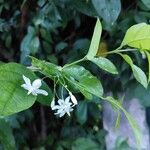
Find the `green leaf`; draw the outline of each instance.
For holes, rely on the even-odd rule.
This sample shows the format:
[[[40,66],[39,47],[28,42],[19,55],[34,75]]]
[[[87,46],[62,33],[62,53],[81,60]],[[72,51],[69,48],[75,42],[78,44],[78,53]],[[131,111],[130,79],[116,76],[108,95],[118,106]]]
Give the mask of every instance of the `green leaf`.
[[[99,58],[94,58],[89,61],[91,61],[101,68],[102,69],[110,73],[114,74],[118,74],[118,72],[115,66],[109,59],[101,57],[97,57]]]
[[[87,120],[87,102],[85,101],[80,101],[77,106],[76,113],[77,120],[82,126]]]
[[[71,149],[74,150],[99,150],[100,145],[91,139],[89,138],[78,138],[78,139],[74,141]]]
[[[144,4],[146,7],[150,9],[150,1],[148,0],[141,0]]]
[[[28,33],[27,34],[23,39],[21,43],[21,63],[25,63],[27,58],[27,56],[29,56],[31,52],[30,47],[31,42],[36,33],[35,34],[35,29],[33,27],[29,26],[28,29]]]
[[[73,6],[76,8],[74,9],[76,9],[80,12],[86,15],[94,17],[97,16],[97,12],[96,12],[94,7],[93,6],[91,1],[75,0],[77,1],[71,1]]]
[[[120,54],[122,53],[118,54],[121,55],[124,60],[131,66],[133,65],[133,62],[131,58],[129,58],[131,57],[126,54]]]
[[[33,54],[37,53],[40,46],[39,36],[38,38],[37,36],[33,38],[30,42],[30,43],[29,47],[32,54]]]
[[[92,0],[92,2],[99,16],[103,18],[106,23],[109,24],[109,25],[114,23],[117,19],[121,10],[121,4],[120,0]]]
[[[117,110],[118,109],[122,110],[128,120],[129,123],[132,129],[136,139],[137,143],[140,144],[142,136],[141,137],[141,132],[139,128],[139,127],[134,119],[122,106],[118,101],[111,97],[106,97],[105,100],[109,102],[114,108],[115,106]]]
[[[69,45],[65,42],[61,42],[57,44],[55,48],[56,52],[60,52],[68,46]]]
[[[10,126],[8,122],[7,123],[4,119],[0,119],[0,144],[1,142],[5,150],[16,150],[15,142],[13,134]]]
[[[61,67],[51,63],[44,61],[39,60],[33,57],[29,57],[32,59],[32,66],[39,68],[41,73],[42,73],[46,76],[47,76],[52,79],[55,77],[57,77],[61,76],[60,70],[61,72]]]
[[[148,61],[148,84],[150,81],[150,53],[146,51],[145,51]]]
[[[136,25],[134,25],[128,29],[121,45],[121,47],[127,45],[131,47],[137,48],[143,50],[150,50],[150,25],[149,25],[145,23],[140,23]]]
[[[67,67],[62,70],[63,77],[67,79],[66,80],[70,82],[70,84],[73,84],[74,85],[83,93],[82,91],[84,90],[86,92],[87,90],[87,92],[99,97],[103,95],[103,88],[100,81],[87,70],[83,67],[81,66],[75,65],[73,66]]]
[[[133,72],[133,74],[136,80],[140,83],[146,88],[147,88],[148,84],[146,75],[145,74],[138,66],[134,65],[132,60],[128,55],[119,53],[119,55],[123,57],[123,58],[130,66]]]
[[[24,110],[27,109],[33,105],[36,99],[36,96],[31,95],[27,95],[27,91],[20,86],[24,83],[22,76],[23,75],[24,75],[32,80],[35,79],[35,75],[29,70],[25,67],[21,65],[14,63],[9,63],[0,66],[0,105],[0,114],[1,116],[5,116],[13,114]]]
[[[99,19],[98,18],[95,26],[93,35],[89,50],[87,55],[86,56],[88,60],[89,58],[89,60],[93,58],[95,57],[93,56],[96,56],[98,49],[100,41],[102,30],[102,28],[101,23]]]
[[[132,65],[132,69],[134,76],[138,82],[142,84],[146,89],[148,85],[147,78],[144,72],[138,67],[136,65]]]

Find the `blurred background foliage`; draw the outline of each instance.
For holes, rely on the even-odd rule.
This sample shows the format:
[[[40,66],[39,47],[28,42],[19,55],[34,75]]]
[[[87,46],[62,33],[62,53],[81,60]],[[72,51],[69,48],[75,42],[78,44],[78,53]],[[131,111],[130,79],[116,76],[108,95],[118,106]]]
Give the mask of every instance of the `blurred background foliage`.
[[[145,90],[142,86],[136,83],[131,72],[128,65],[122,61],[121,57],[103,55],[102,53],[115,49],[120,44],[127,29],[132,25],[142,22],[150,23],[150,4],[149,0],[121,0],[51,0],[0,0],[0,62],[17,62],[26,65],[30,65],[30,61],[27,56],[32,55],[40,59],[44,59],[62,66],[66,63],[82,58],[86,53],[88,49],[92,35],[97,16],[102,20],[103,32],[101,42],[99,46],[98,56],[109,57],[114,63],[119,71],[119,75],[115,76],[100,70],[92,64],[83,62],[83,65],[89,69],[101,79],[106,94],[111,91],[116,98],[118,93],[126,93],[126,98],[138,97],[141,103],[147,110],[148,123],[150,124],[150,100],[150,89]],[[41,105],[37,102],[33,107],[28,110],[6,118],[0,118],[0,149],[4,149],[8,150],[19,149],[26,150],[30,149],[37,150],[51,149],[58,150],[85,150],[89,149],[96,150],[105,150],[105,143],[104,138],[107,133],[103,130],[102,115],[102,109],[101,102],[95,98],[95,99],[91,101],[85,100],[81,95],[77,95],[79,103],[71,117],[57,118],[54,116],[49,106]],[[147,61],[142,59],[142,55],[133,52],[132,55],[135,64],[139,66],[147,73]],[[126,150],[131,148],[126,144],[126,139],[122,139],[116,142],[116,149],[121,150]],[[54,88],[52,84],[48,82],[50,88]],[[58,92],[60,91],[58,86]]]

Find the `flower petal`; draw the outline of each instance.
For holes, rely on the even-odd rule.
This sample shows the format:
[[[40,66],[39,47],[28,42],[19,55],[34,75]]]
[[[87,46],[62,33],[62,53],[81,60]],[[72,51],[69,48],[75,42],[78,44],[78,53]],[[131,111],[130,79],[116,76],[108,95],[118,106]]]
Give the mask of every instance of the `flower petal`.
[[[48,92],[44,90],[40,89],[37,89],[35,90],[36,94],[41,94],[47,96],[48,94]]]
[[[59,105],[63,105],[64,104],[64,100],[63,99],[59,99],[58,102]]]
[[[27,84],[22,84],[21,87],[22,87],[26,90],[29,90],[30,89],[28,85],[27,87]]]
[[[62,107],[58,105],[56,105],[51,108],[53,110],[60,109]]]
[[[33,81],[32,85],[34,89],[39,89],[40,88],[42,84],[41,79],[37,79]]]
[[[55,100],[54,97],[51,103],[51,108],[55,106]]]
[[[23,75],[23,78],[24,80],[27,85],[27,86],[31,86],[31,82],[30,79]]]
[[[65,99],[65,103],[68,104],[70,100],[70,96],[69,96]]]
[[[60,113],[59,117],[61,118],[62,117],[65,115],[65,112],[61,112],[63,113]]]
[[[69,94],[74,105],[77,105],[78,103],[76,98],[70,91]]]

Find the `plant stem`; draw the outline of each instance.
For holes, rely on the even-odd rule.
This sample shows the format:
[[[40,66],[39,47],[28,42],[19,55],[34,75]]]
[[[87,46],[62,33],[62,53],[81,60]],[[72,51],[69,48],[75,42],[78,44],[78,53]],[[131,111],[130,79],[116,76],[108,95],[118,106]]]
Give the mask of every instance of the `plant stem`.
[[[133,51],[137,51],[137,49],[117,49],[109,52],[103,53],[101,54],[111,54],[123,52],[127,52],[131,51],[129,52]]]
[[[76,64],[86,60],[88,59],[85,57],[84,57],[81,59],[76,61],[69,64],[64,65],[62,68],[63,69],[67,67],[69,67]]]

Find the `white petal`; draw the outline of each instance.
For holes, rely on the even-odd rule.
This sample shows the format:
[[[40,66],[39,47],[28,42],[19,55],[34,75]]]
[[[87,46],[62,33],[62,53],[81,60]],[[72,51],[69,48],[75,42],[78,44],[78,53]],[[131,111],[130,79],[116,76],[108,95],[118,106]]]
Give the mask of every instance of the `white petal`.
[[[32,91],[30,89],[27,94],[30,95],[31,93],[34,95],[36,95],[32,93]]]
[[[59,116],[59,117],[63,117],[65,114],[65,112],[62,112]]]
[[[56,105],[52,107],[52,110],[61,109],[61,106],[57,105]]]
[[[64,100],[60,99],[59,98],[58,103],[59,105],[63,105],[64,104]]]
[[[28,86],[31,86],[31,82],[30,79],[23,75],[23,78],[25,82]]]
[[[77,105],[78,104],[77,100],[74,95],[70,92],[69,93],[69,94],[74,105]]]
[[[64,113],[66,112],[62,109],[58,109],[56,113],[54,114],[56,115],[60,114],[64,112]]]
[[[54,97],[51,103],[51,107],[52,109],[55,105],[55,100]]]
[[[40,89],[37,89],[35,90],[36,94],[41,94],[47,96],[48,94],[48,92],[44,90]]]
[[[22,84],[21,87],[22,87],[26,90],[29,90],[30,89],[28,85],[27,87],[27,84]]]
[[[70,100],[70,96],[69,96],[65,99],[65,103],[68,104]]]
[[[70,112],[68,110],[67,112],[68,116],[70,116]]]
[[[39,89],[40,88],[42,84],[41,79],[37,79],[33,81],[32,85],[34,89]]]

